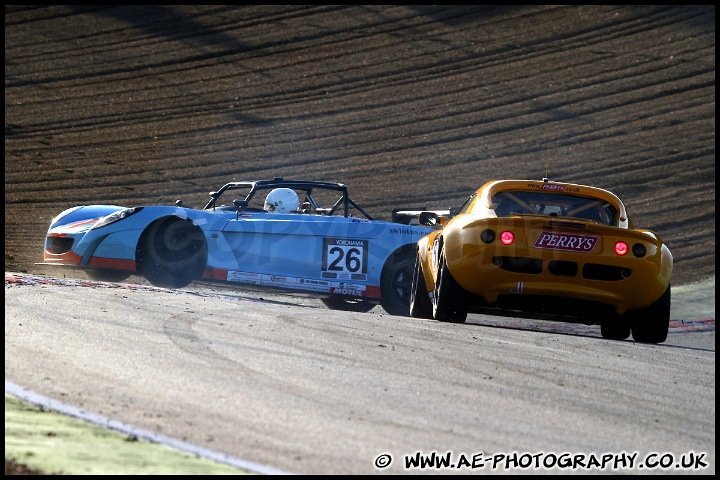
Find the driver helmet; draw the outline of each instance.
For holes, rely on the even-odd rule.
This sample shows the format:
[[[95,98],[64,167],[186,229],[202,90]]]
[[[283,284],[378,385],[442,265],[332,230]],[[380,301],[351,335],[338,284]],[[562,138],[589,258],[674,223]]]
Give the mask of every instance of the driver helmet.
[[[276,188],[267,195],[264,206],[265,211],[273,213],[287,213],[296,212],[299,206],[299,201],[298,196],[292,189],[286,188]]]

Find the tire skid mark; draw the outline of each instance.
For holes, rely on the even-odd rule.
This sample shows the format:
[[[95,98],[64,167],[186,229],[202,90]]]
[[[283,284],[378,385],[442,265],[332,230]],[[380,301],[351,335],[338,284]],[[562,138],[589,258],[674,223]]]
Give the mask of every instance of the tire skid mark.
[[[610,168],[597,170],[592,179],[631,192],[632,210],[650,219],[650,228],[664,209],[654,198],[668,180],[666,167],[653,167],[652,162],[681,164],[674,172],[694,187],[715,190],[707,178],[714,160],[714,149],[696,146],[714,143],[714,137],[698,138],[714,120],[714,13],[708,6],[442,6],[258,6],[245,8],[188,6],[159,7],[168,23],[160,28],[142,9],[51,6],[33,9],[10,6],[6,9],[6,159],[6,201],[10,206],[37,202],[37,187],[19,178],[42,173],[44,189],[69,200],[147,203],[149,192],[160,199],[193,189],[200,199],[199,184],[237,173],[238,156],[247,175],[270,176],[292,163],[309,175],[327,177],[333,171],[349,176],[368,199],[364,204],[381,210],[401,199],[449,201],[450,193],[417,194],[419,188],[398,184],[399,160],[413,171],[445,164],[433,184],[456,182],[458,191],[469,185],[467,170],[515,174],[519,167],[534,172],[552,150],[551,170],[570,180],[586,177],[585,151],[621,159]],[[19,232],[7,230],[9,244],[38,244],[54,207],[49,203]],[[96,160],[115,156],[141,173],[124,176],[115,165]],[[368,163],[395,187],[383,186],[365,172]],[[659,138],[682,138],[681,152],[672,152],[671,142],[657,143]],[[683,230],[699,231],[705,219],[695,217]],[[684,208],[693,207],[685,194],[674,201]],[[694,238],[677,243],[697,246],[705,241]],[[663,236],[683,237],[676,226]],[[642,196],[634,188],[647,179]],[[103,193],[87,193],[100,183]],[[82,21],[90,28],[73,30]]]
[[[280,301],[268,300],[261,297],[257,298],[238,294],[226,294],[215,292],[183,290],[127,283],[105,282],[101,281],[54,277],[21,273],[5,272],[5,284],[11,286],[36,286],[47,285],[118,289],[137,291],[165,293],[177,295],[186,295],[210,298],[221,298],[244,302],[245,301],[257,303],[269,303],[273,304],[301,306],[291,300],[286,301]],[[229,289],[235,288],[232,286],[225,286]]]
[[[61,278],[5,272],[5,285],[25,285],[29,286],[46,285],[54,285],[99,288],[116,288],[137,291],[145,291],[218,298],[227,298],[235,300],[295,305],[291,300],[287,302],[268,302],[262,299],[254,299],[225,294],[187,291],[140,285]],[[197,337],[192,332],[192,326],[196,321],[193,315],[188,314],[170,315],[163,325],[166,335],[180,348],[201,356],[220,357],[198,341]],[[490,322],[484,321],[478,321],[474,316],[469,318],[468,323],[475,324],[534,330],[539,329],[569,333],[578,332],[585,334],[589,333],[600,336],[599,326],[559,322],[558,323],[548,322],[538,323],[531,320],[512,320],[504,319]],[[671,320],[669,331],[674,333],[701,332],[715,332],[715,318],[699,318],[697,319],[679,319]],[[283,322],[292,324],[298,321],[293,317],[277,315]]]

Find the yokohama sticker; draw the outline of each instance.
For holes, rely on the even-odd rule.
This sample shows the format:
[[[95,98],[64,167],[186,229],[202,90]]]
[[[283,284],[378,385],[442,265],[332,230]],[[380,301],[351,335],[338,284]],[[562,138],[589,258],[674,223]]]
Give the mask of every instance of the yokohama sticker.
[[[542,232],[535,242],[534,247],[542,249],[549,249],[571,251],[587,253],[591,253],[598,241],[599,237],[571,234],[561,234],[546,232]]]

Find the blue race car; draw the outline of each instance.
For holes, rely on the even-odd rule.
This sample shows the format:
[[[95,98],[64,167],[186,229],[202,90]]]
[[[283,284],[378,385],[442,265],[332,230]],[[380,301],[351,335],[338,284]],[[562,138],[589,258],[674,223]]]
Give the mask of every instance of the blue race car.
[[[346,185],[332,182],[287,180],[276,178],[271,180],[232,182],[210,194],[211,200],[201,209],[186,208],[180,200],[173,206],[138,206],[129,208],[112,205],[77,206],[64,211],[52,220],[46,236],[43,265],[83,268],[92,279],[104,281],[121,281],[132,275],[141,275],[155,286],[181,289],[196,280],[307,294],[319,297],[328,308],[364,312],[379,304],[391,315],[409,315],[410,291],[417,241],[433,229],[417,225],[417,215],[421,209],[402,211],[395,208],[391,222],[373,219],[349,197]]]

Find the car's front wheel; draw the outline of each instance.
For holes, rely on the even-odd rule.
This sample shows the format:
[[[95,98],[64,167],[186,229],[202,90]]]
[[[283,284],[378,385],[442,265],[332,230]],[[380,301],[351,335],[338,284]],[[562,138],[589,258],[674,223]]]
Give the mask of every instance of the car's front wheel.
[[[433,307],[429,297],[422,269],[419,252],[416,257],[413,274],[410,297],[410,317],[432,319],[433,317]]]
[[[203,232],[189,220],[184,220],[174,216],[153,222],[140,239],[137,256],[141,273],[155,286],[170,288],[182,288],[196,279],[201,278],[207,261],[207,244]]]
[[[467,316],[467,293],[457,282],[452,275],[447,266],[444,247],[443,245],[439,259],[438,272],[435,290],[435,302],[433,306],[433,318],[439,321],[458,323],[464,323]]]
[[[415,261],[412,255],[403,254],[396,258],[392,257],[386,263],[381,276],[381,305],[386,312],[391,315],[408,316],[410,309],[410,295],[414,263]]]
[[[657,301],[646,307],[630,312],[632,335],[635,342],[648,343],[663,343],[667,338],[669,329],[671,296],[671,290],[669,285],[664,293]]]

